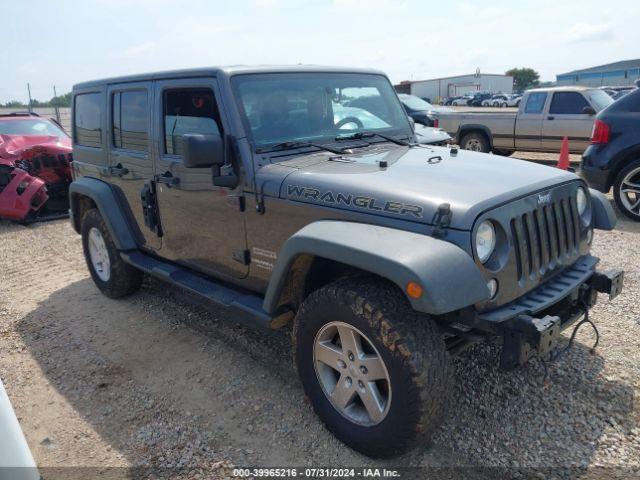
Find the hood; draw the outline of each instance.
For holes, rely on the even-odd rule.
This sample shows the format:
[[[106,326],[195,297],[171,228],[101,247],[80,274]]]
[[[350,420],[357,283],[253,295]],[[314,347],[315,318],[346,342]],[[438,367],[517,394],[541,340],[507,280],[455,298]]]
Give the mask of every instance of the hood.
[[[269,183],[274,194],[274,183],[278,177],[279,196],[288,200],[431,224],[440,205],[449,203],[452,214],[450,227],[469,231],[479,214],[520,197],[550,188],[561,183],[579,180],[575,174],[554,168],[512,158],[460,150],[454,156],[448,147],[423,146],[411,148],[385,145],[374,145],[350,155],[339,156],[322,153],[314,153],[275,163],[261,169],[257,179],[264,186]]]
[[[43,135],[12,135],[0,134],[0,159],[11,161],[21,159],[25,153],[31,150],[36,150],[45,151],[53,154],[62,153],[70,153],[72,150],[70,138],[61,139],[57,136]]]

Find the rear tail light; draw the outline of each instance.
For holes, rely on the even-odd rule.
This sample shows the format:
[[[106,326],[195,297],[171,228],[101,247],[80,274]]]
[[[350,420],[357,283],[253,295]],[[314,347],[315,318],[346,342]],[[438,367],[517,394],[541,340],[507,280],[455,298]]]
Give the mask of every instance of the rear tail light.
[[[436,117],[436,119],[434,119],[434,128],[439,128],[439,121]]]
[[[596,119],[593,128],[591,139],[591,144],[605,144],[609,142],[610,134],[610,126],[604,122],[600,120]]]

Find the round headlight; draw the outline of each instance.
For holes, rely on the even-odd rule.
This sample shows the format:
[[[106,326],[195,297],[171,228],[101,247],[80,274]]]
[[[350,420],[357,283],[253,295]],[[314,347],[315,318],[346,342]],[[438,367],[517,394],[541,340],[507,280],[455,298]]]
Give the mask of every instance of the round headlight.
[[[577,207],[579,215],[582,216],[585,212],[587,208],[587,196],[585,191],[583,187],[578,187],[577,191],[576,200]]]
[[[496,234],[492,222],[488,221],[483,221],[479,226],[476,233],[475,243],[475,247],[478,258],[483,264],[487,261],[495,249],[496,241]]]

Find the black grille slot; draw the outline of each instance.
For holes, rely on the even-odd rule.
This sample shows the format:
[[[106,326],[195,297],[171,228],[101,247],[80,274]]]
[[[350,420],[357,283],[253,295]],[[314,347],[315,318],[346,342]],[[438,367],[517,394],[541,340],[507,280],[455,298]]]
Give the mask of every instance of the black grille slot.
[[[580,227],[580,222],[576,204],[574,198],[566,197],[550,205],[540,206],[534,210],[527,212],[512,219],[510,223],[512,238],[515,252],[518,280],[521,282],[526,281],[528,276],[531,280],[536,280],[551,268],[555,268],[556,264],[561,264],[567,258],[577,255],[579,251]]]

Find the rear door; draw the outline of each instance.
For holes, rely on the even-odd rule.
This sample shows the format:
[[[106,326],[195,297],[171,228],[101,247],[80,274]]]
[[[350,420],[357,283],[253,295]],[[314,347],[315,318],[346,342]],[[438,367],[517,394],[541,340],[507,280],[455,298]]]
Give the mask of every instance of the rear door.
[[[154,129],[157,140],[157,161],[155,167],[156,192],[163,235],[162,256],[204,273],[223,277],[244,278],[248,272],[244,218],[241,211],[241,186],[234,191],[213,185],[211,167],[185,169],[182,158],[182,135],[189,133],[211,134],[217,131],[224,137],[228,127],[215,78],[195,78],[155,82]]]
[[[144,246],[157,251],[161,246],[161,240],[156,231],[146,227],[141,195],[144,188],[150,184],[154,174],[151,135],[151,115],[153,100],[153,91],[151,82],[136,82],[110,85],[108,89],[108,131],[110,183],[115,186],[128,206],[131,215],[138,227],[140,235],[145,242]]]
[[[530,92],[525,101],[521,103],[519,111],[516,117],[515,130],[514,128],[516,150],[540,150],[542,147],[542,125],[545,108],[545,104],[547,101],[548,92]]]
[[[553,93],[548,113],[543,122],[543,137],[542,141],[544,150],[556,151],[560,150],[563,137],[568,135],[570,150],[580,152],[584,151],[589,144],[590,136],[594,120],[593,115],[583,113],[583,108],[591,106],[582,93],[570,91]]]

